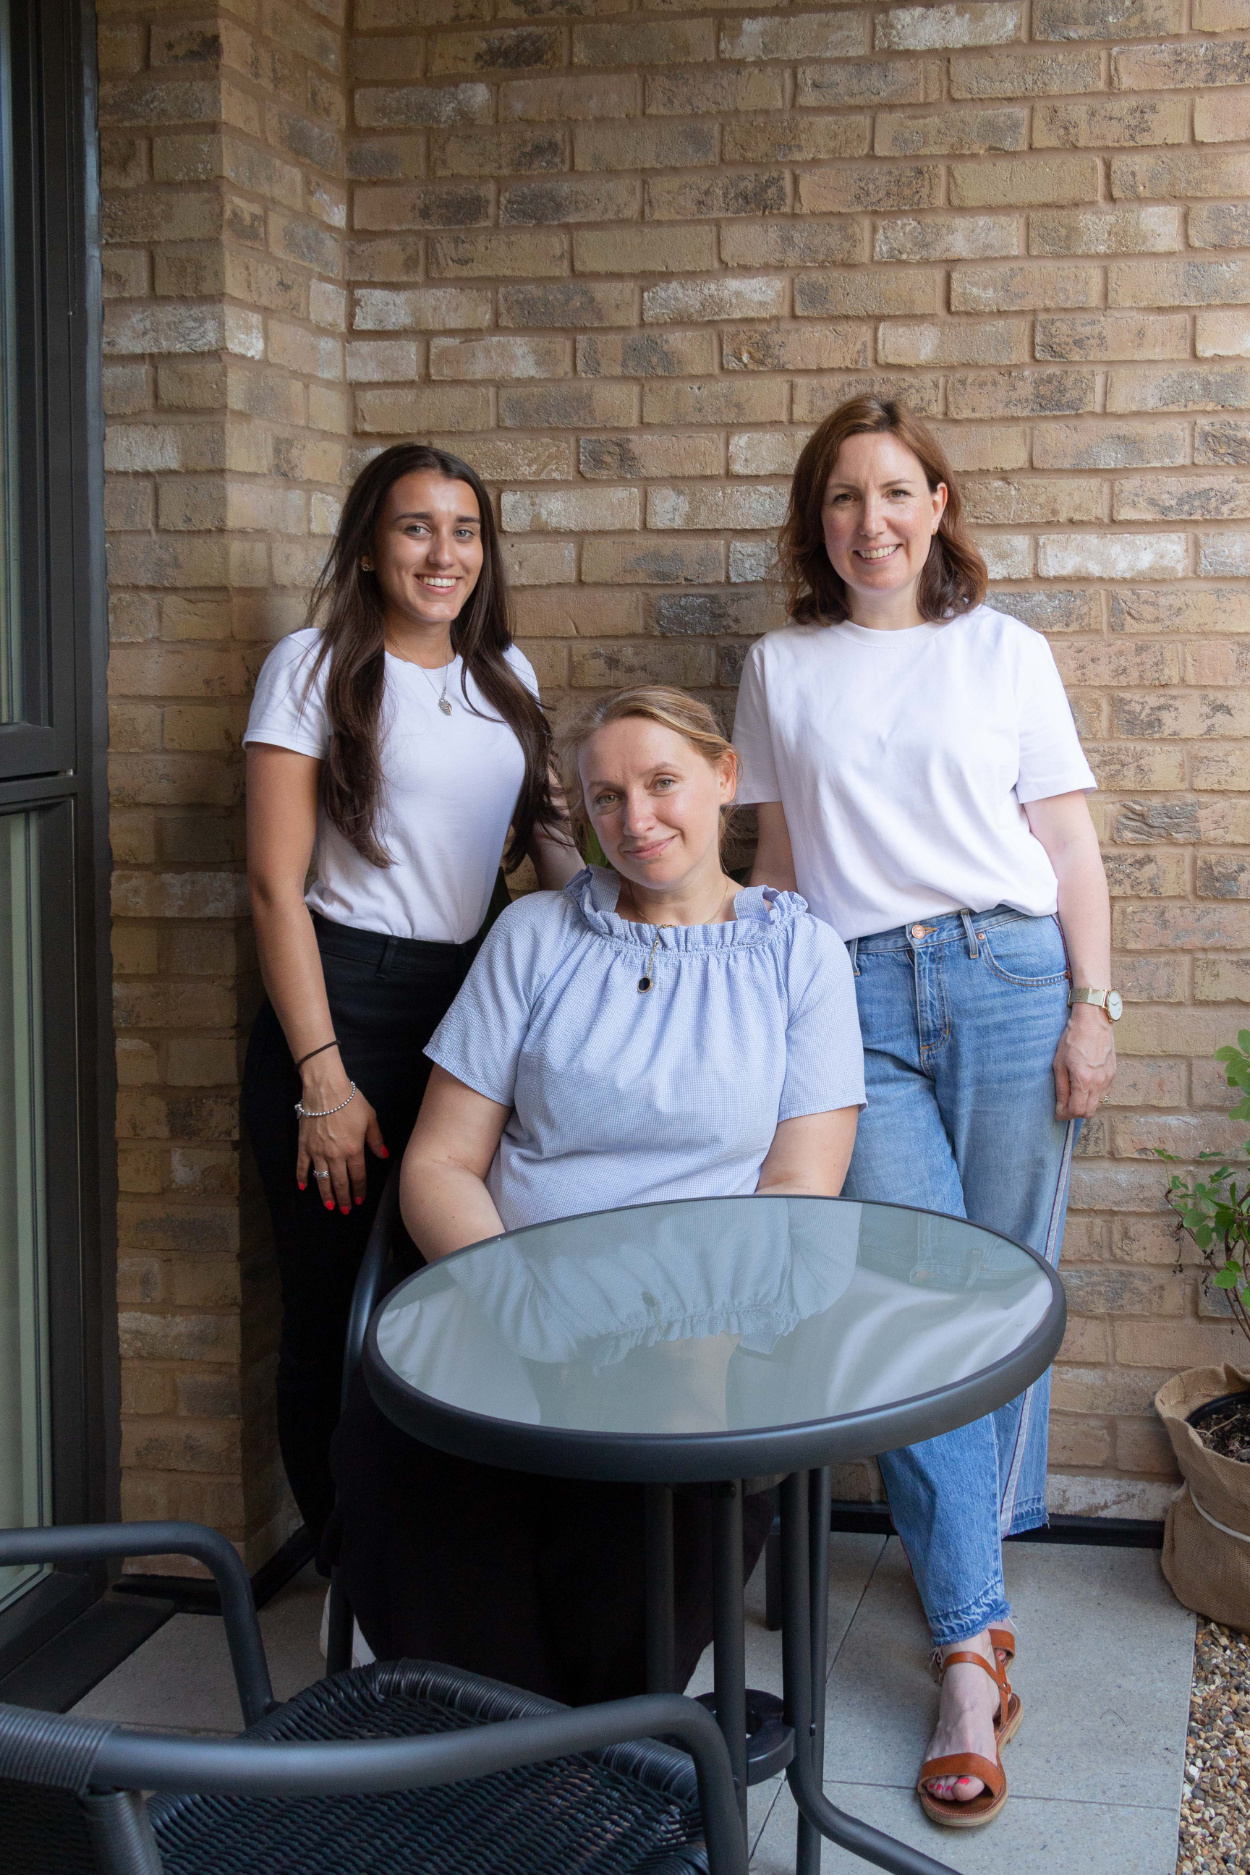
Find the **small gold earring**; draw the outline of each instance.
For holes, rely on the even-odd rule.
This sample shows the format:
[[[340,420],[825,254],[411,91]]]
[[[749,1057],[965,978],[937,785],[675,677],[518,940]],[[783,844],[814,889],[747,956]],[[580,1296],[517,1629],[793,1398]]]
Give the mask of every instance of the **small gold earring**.
[[[365,572],[371,572],[373,569],[372,564],[363,560],[361,562],[361,570]]]

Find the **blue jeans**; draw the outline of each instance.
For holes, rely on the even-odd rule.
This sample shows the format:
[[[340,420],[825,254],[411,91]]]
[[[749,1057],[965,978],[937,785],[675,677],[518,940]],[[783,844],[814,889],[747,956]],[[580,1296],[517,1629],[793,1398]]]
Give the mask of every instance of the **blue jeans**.
[[[849,942],[866,1060],[867,1097],[844,1190],[846,1197],[901,1202],[967,1219],[1028,1245],[1054,1263],[1059,1256],[1076,1124],[1056,1121],[1052,1058],[1067,1020],[1068,965],[1059,921],[999,907],[983,914],[955,913]],[[1009,1615],[1003,1576],[1001,1536],[1044,1524],[1049,1375],[986,1419],[879,1459],[896,1527],[909,1559],[936,1645],[962,1641]]]

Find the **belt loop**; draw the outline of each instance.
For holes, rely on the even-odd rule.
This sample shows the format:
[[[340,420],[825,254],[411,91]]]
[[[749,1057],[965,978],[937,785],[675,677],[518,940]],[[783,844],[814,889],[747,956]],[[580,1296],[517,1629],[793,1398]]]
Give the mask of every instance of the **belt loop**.
[[[389,935],[386,939],[376,970],[377,975],[387,975],[398,948],[399,940],[393,935]]]
[[[859,938],[854,936],[851,940],[847,941],[847,947],[852,967],[853,975],[857,976],[860,974],[857,961]]]
[[[958,914],[962,918],[969,959],[976,960],[979,955],[977,936],[974,930],[972,915],[968,910],[964,909]]]

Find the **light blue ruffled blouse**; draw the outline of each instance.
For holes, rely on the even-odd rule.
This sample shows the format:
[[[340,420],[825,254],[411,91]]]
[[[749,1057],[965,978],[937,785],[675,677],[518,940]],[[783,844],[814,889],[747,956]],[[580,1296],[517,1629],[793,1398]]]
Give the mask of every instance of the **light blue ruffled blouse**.
[[[617,917],[618,876],[608,869],[586,868],[560,892],[530,894],[507,908],[491,929],[459,994],[424,1052],[454,1077],[512,1111],[486,1182],[507,1229],[594,1210],[677,1198],[751,1193],[780,1121],[864,1103],[863,1061],[852,972],[845,946],[797,894],[753,887],[737,893],[733,922],[661,929]],[[649,994],[637,989],[656,939]]]

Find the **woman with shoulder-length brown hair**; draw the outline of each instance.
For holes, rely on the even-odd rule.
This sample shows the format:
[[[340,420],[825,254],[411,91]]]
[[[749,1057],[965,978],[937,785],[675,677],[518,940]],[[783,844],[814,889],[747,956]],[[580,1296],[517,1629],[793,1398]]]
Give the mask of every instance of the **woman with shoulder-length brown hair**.
[[[498,537],[486,491],[470,465],[437,448],[406,443],[386,450],[363,470],[351,489],[305,626],[277,643],[260,673],[247,729],[248,875],[265,1000],[254,1025],[244,1074],[243,1113],[273,1220],[284,1302],[277,1380],[280,1443],[287,1474],[307,1527],[318,1536],[334,1504],[327,1450],[337,1417],[344,1332],[354,1279],[382,1182],[381,1161],[404,1151],[429,1073],[421,1051],[453,1000],[472,959],[509,831],[508,864],[532,853],[543,884],[558,885],[580,866],[550,791],[551,738],[530,665],[513,644]]]
[[[841,405],[813,434],[800,456],[779,549],[792,623],[755,644],[745,664],[734,735],[745,770],[739,799],[758,804],[759,842],[752,882],[797,890],[849,946],[866,1057],[866,1097],[844,1194],[965,1217],[1058,1258],[1075,1132],[1096,1110],[1115,1073],[1108,890],[1084,792],[1095,785],[1046,639],[985,603],[986,567],[964,528],[958,484],[934,434],[901,404],[865,395]],[[1047,1379],[976,1425],[881,1458],[890,1502],[944,1666],[940,1718],[917,1785],[927,1814],[956,1828],[990,1821],[1007,1797],[998,1749],[1019,1723],[1019,1700],[1005,1680],[1015,1649],[999,1537],[1045,1523]],[[926,1259],[933,1281],[945,1279],[937,1237]]]

